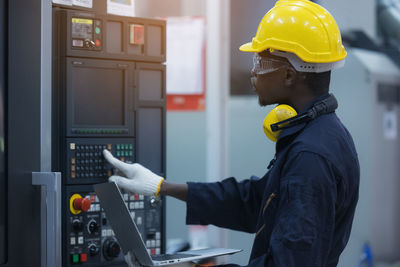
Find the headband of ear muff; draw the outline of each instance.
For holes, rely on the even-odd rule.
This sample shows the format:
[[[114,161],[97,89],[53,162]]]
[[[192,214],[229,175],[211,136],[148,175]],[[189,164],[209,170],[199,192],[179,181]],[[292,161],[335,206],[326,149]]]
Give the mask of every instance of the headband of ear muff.
[[[281,132],[281,130],[277,131],[272,131],[271,126],[272,125],[279,122],[284,121],[293,117],[297,115],[297,113],[295,109],[290,106],[285,104],[281,104],[272,109],[267,115],[264,120],[263,125],[263,129],[265,134],[271,141],[276,142]]]

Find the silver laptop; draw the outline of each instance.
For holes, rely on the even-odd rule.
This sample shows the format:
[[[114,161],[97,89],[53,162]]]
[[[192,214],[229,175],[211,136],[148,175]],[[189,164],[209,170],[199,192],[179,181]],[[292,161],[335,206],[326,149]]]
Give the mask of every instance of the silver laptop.
[[[117,185],[113,182],[94,185],[94,189],[101,203],[102,208],[105,210],[107,218],[111,225],[115,235],[125,255],[130,251],[134,254],[137,259],[142,265],[149,266],[154,266],[167,265],[197,260],[240,252],[242,250],[236,249],[216,248],[193,250],[178,253],[174,254],[154,255],[149,254],[144,242],[136,225],[130,214],[129,210]]]

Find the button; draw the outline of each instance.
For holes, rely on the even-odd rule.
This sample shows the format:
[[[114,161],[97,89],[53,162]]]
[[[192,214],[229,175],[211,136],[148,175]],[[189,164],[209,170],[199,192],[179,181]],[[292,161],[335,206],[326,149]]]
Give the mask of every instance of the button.
[[[75,245],[76,243],[76,238],[75,237],[71,237],[70,240],[70,245]]]
[[[161,252],[160,253],[160,248],[156,248],[156,253],[158,256]]]
[[[151,247],[155,247],[156,245],[156,244],[155,240],[151,240]]]
[[[149,247],[151,246],[151,241],[149,240],[146,241],[146,246]]]
[[[79,254],[72,254],[72,262],[75,263],[79,263]]]
[[[135,200],[139,200],[139,194],[135,194],[135,196],[134,194]]]
[[[140,225],[142,224],[142,217],[137,217],[137,224]]]
[[[102,235],[101,233],[102,237],[106,237],[107,235],[107,231],[108,230],[104,229],[102,231]]]
[[[134,209],[135,209],[135,203],[134,202],[130,202],[129,207],[131,210]]]
[[[76,164],[76,160],[73,156],[73,158],[71,158],[70,162],[71,160],[71,164]]]
[[[133,152],[131,151],[129,151],[129,156],[133,156]]]
[[[133,144],[129,144],[129,149],[133,149]]]
[[[78,239],[78,244],[84,244],[84,237],[83,236],[79,236]]]
[[[79,210],[85,211],[85,212],[89,210],[91,206],[91,202],[90,199],[86,198],[77,198],[73,200],[73,205],[74,209]]]
[[[160,247],[160,240],[156,240],[156,247]]]
[[[156,252],[154,247],[153,249],[152,247],[151,251],[151,255],[155,255],[155,251]]]
[[[160,239],[160,232],[156,232],[156,239]]]
[[[119,151],[117,151],[116,156],[119,157],[121,156],[121,152]]]
[[[121,147],[121,145],[119,144],[116,145],[117,150],[119,150]]]
[[[132,211],[129,213],[131,214],[131,218],[134,219],[135,219],[135,213],[136,212]]]
[[[135,200],[135,195],[130,195],[130,199],[131,201]]]
[[[70,143],[70,150],[75,150],[75,143]]]
[[[107,229],[107,236],[112,236],[113,233],[111,229]]]
[[[134,205],[135,209],[139,209],[140,207],[140,203],[138,202],[134,202]]]
[[[142,209],[144,208],[144,202],[140,202],[140,204],[139,208]]]
[[[122,196],[124,197],[124,201],[128,201],[129,197],[130,196],[126,193]]]
[[[81,253],[80,256],[80,262],[86,262],[87,260],[87,254],[85,253]]]
[[[76,173],[75,172],[71,172],[71,177],[72,179],[76,178]]]
[[[101,41],[98,39],[96,39],[95,42],[96,47],[100,47],[101,45]]]
[[[76,169],[76,166],[75,165],[71,165],[71,170],[73,173]]]
[[[140,194],[139,196],[139,200],[144,200],[144,195]]]

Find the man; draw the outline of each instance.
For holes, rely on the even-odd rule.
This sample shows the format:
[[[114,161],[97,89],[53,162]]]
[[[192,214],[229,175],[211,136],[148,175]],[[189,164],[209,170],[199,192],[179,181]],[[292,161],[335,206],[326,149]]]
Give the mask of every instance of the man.
[[[296,119],[283,124],[285,130],[274,132],[277,140],[275,157],[271,162],[268,171],[262,179],[255,177],[239,182],[232,177],[216,183],[202,183],[172,184],[138,164],[126,164],[114,158],[108,151],[104,151],[105,158],[126,176],[113,176],[109,179],[115,182],[121,187],[132,192],[148,195],[168,195],[187,202],[187,224],[212,224],[222,227],[256,234],[248,266],[336,266],[340,255],[347,243],[349,237],[356,204],[358,199],[359,175],[359,166],[356,151],[351,137],[334,112],[336,106],[326,108],[327,103],[333,98],[329,94],[330,71],[343,65],[346,53],[342,44],[339,30],[332,16],[320,6],[307,0],[280,0],[263,18],[251,43],[243,45],[240,49],[246,52],[254,52],[254,67],[252,71],[252,83],[262,106],[273,104],[288,104],[300,114]]]

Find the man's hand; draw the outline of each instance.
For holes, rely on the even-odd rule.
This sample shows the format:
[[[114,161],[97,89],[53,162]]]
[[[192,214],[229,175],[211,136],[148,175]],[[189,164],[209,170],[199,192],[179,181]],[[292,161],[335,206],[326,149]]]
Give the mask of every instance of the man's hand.
[[[118,175],[114,175],[109,177],[109,181],[115,182],[118,186],[124,189],[133,193],[142,194],[148,196],[158,195],[164,178],[160,177],[138,163],[130,164],[125,163],[117,159],[107,150],[103,150],[103,155],[107,161],[121,172],[123,173],[124,177]]]
[[[142,266],[137,260],[133,253],[130,251],[125,255],[124,256],[125,262],[127,263],[129,267],[142,267]]]

